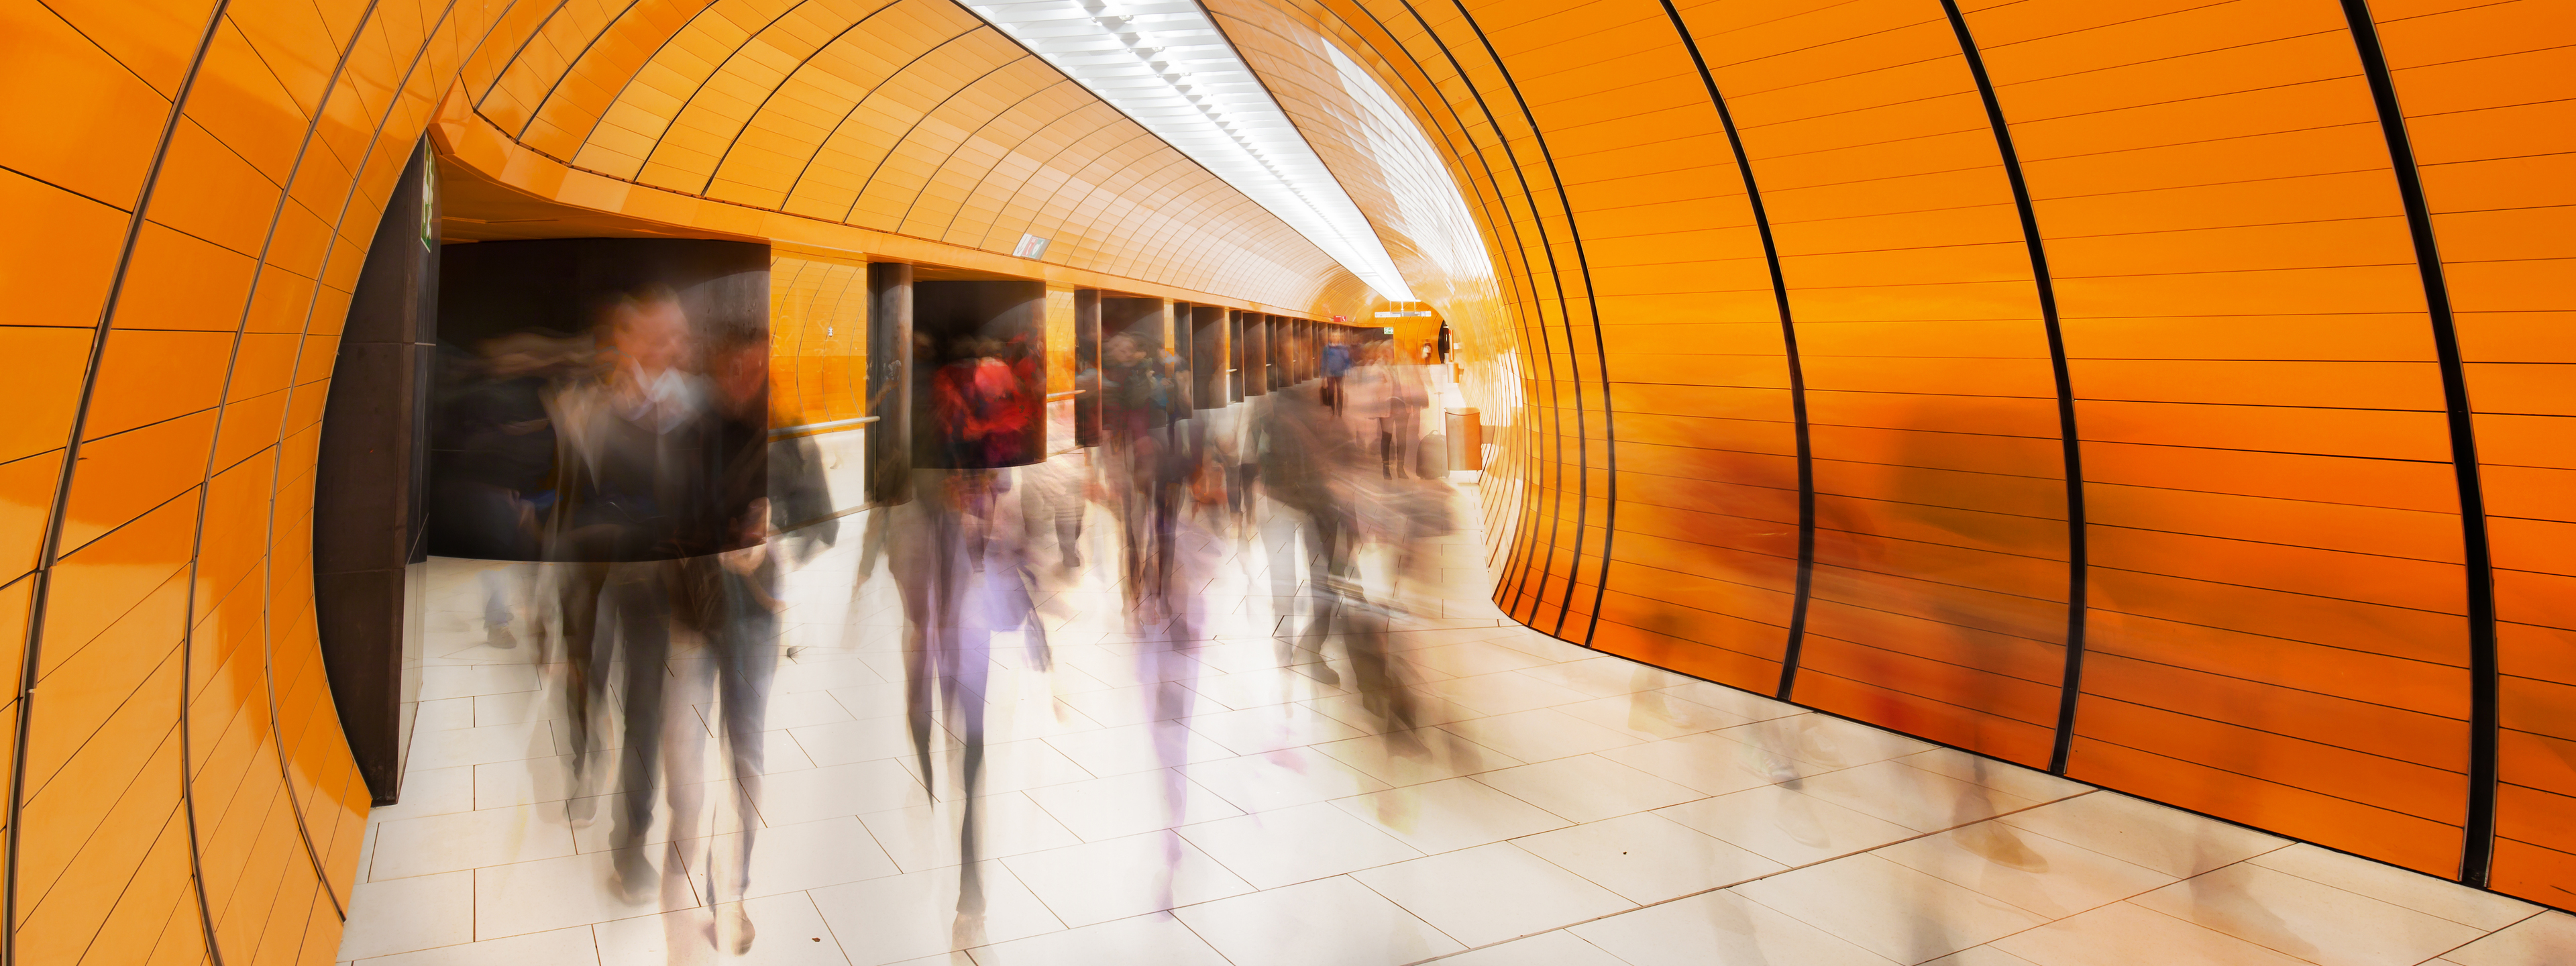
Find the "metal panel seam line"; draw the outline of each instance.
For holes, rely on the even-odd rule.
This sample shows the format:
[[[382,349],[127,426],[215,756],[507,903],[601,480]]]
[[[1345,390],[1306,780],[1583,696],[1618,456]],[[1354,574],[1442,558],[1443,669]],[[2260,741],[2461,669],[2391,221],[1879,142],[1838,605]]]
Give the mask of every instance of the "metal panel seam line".
[[[16,963],[25,772],[34,698],[41,665],[41,646],[53,569],[60,555],[67,510],[85,428],[112,323],[162,168],[183,117],[183,111],[228,9],[228,0],[216,0],[179,84],[174,91],[162,129],[133,206],[115,270],[95,328],[48,517],[31,594],[18,693],[18,711],[12,754],[7,823],[5,884],[0,884],[0,966]],[[192,806],[186,809],[190,834],[191,879],[198,905],[203,939],[214,966],[222,966],[200,872]]]

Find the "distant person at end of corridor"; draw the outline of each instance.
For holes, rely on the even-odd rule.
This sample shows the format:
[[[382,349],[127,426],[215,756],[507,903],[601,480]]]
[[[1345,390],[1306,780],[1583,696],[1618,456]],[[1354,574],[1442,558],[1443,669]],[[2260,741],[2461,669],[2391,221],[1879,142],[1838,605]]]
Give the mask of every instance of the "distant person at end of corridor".
[[[1344,401],[1342,397],[1343,380],[1353,362],[1348,346],[1336,340],[1325,347],[1322,354],[1321,369],[1326,381],[1322,391],[1324,401],[1335,415],[1342,414]]]

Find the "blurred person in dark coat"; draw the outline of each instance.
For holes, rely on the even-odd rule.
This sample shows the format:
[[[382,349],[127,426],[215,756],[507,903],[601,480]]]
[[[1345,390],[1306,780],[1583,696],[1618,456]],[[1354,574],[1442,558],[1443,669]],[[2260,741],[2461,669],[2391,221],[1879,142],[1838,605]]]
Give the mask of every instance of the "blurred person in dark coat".
[[[690,321],[674,292],[652,286],[615,299],[600,312],[598,377],[564,387],[548,405],[558,436],[557,505],[548,537],[547,559],[564,562],[561,594],[576,782],[584,780],[599,739],[591,719],[613,657],[624,661],[619,790],[625,794],[613,834],[617,886],[629,897],[644,894],[654,871],[643,847],[660,774],[666,668],[674,623],[705,636],[717,611],[712,582],[694,576],[688,560],[742,547],[743,488],[725,486],[728,460],[743,434],[716,414]],[[575,821],[586,821],[590,797],[575,797]],[[600,632],[599,614],[615,618],[614,638]]]
[[[731,847],[691,865],[706,871],[706,898],[715,913],[703,935],[711,947],[727,932],[737,956],[751,948],[755,932],[742,902],[748,889],[750,860],[759,822],[753,818],[765,761],[764,735],[772,682],[780,655],[778,632],[780,554],[776,552],[775,529],[784,522],[769,497],[772,480],[768,441],[767,338],[760,330],[738,327],[720,331],[708,351],[707,381],[712,392],[705,420],[713,457],[712,508],[726,526],[712,553],[679,560],[680,579],[689,587],[681,599],[699,611],[684,622],[699,631],[707,660],[672,663],[673,679],[686,705],[714,696],[739,834],[725,837]],[[699,828],[701,733],[681,710],[664,740],[665,793],[672,808],[674,829]],[[787,480],[791,493],[816,481]],[[714,836],[695,840],[713,853]]]
[[[482,342],[474,359],[444,359],[437,448],[457,455],[434,461],[434,517],[438,522],[435,553],[486,560],[527,561],[539,558],[540,521],[551,509],[557,439],[544,399],[554,380],[588,348],[586,342],[522,332]],[[530,603],[529,568],[489,567],[478,574],[484,589],[487,644],[501,648],[515,647],[519,636],[512,631],[516,609]]]

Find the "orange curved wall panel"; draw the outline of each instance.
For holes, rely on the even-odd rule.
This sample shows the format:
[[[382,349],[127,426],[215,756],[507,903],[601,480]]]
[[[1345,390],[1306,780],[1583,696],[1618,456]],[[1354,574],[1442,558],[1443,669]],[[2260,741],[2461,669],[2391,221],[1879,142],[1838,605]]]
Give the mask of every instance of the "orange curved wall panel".
[[[14,962],[196,962],[215,952],[244,963],[331,960],[367,808],[321,672],[309,563],[313,451],[338,328],[379,209],[416,137],[421,109],[456,65],[452,32],[481,29],[464,10],[427,43],[418,11],[393,5],[168,4],[149,6],[15,3],[5,6],[10,121],[0,139],[0,190],[30,227],[5,260],[13,287],[36,295],[9,322],[11,398],[24,412],[8,443],[5,602],[20,643],[1,664],[22,674],[7,713],[24,782],[11,790],[7,948]]]
[[[1767,694],[2555,905],[2576,882],[2576,729],[2567,490],[2570,102],[2576,17],[2557,3],[2098,2],[1597,0],[1589,3],[1213,0],[1234,42],[1255,56],[1309,134],[1350,113],[1308,52],[1330,43],[1362,60],[1442,148],[1496,273],[1496,300],[1430,296],[1467,342],[1471,391],[1503,450],[1483,484],[1502,605],[1539,630]],[[1327,150],[1355,194],[1415,190]]]
[[[737,234],[777,216],[817,227],[781,233],[828,245],[843,238],[977,263],[1006,259],[1024,231],[1055,239],[1045,270],[1296,310],[1355,298],[1351,277],[1272,217],[947,2],[561,5],[520,2],[0,4],[0,73],[10,110],[0,130],[0,198],[25,226],[0,259],[18,301],[0,336],[15,417],[0,440],[0,613],[20,635],[0,665],[16,681],[0,714],[25,780],[9,792],[5,951],[12,962],[331,962],[368,809],[323,676],[313,611],[310,524],[319,421],[351,288],[403,162],[434,121],[479,138],[485,129],[438,116],[454,91],[509,143],[475,148],[501,183],[574,192],[553,199],[634,215]],[[864,291],[848,266],[785,257],[777,301],[784,406],[808,420],[857,416]]]
[[[2576,710],[2576,522],[2568,497],[2576,492],[2575,347],[2568,335],[2575,320],[2576,196],[2576,76],[2565,46],[2576,37],[2576,13],[2556,4],[2411,3],[2389,6],[2378,14],[2390,75],[2405,112],[2458,331],[2494,577],[2499,724],[2494,887],[2564,907],[2576,882]]]
[[[772,262],[770,388],[773,426],[802,426],[866,416],[866,347],[868,290],[864,266],[777,255]]]
[[[1210,10],[1374,222],[1412,284],[1451,324],[1497,454],[1483,488],[1500,604],[1565,639],[2548,903],[2576,884],[2576,615],[2570,615],[2568,412],[2571,15],[2559,2],[2186,2],[1212,0]],[[338,326],[383,201],[422,131],[521,191],[694,228],[913,257],[1328,317],[1367,309],[1367,289],[1284,225],[945,0],[746,0],[598,5],[358,3],[1,4],[10,122],[0,128],[0,197],[30,225],[0,258],[18,300],[0,355],[18,417],[0,438],[0,608],[25,634],[0,663],[23,681],[1,713],[26,776],[11,792],[9,943],[27,962],[132,961],[328,961],[366,809],[320,675],[308,572],[311,469]],[[781,256],[782,403],[807,420],[855,415],[856,367],[838,346],[846,267]],[[1023,233],[1054,239],[1044,266],[1006,258]]]

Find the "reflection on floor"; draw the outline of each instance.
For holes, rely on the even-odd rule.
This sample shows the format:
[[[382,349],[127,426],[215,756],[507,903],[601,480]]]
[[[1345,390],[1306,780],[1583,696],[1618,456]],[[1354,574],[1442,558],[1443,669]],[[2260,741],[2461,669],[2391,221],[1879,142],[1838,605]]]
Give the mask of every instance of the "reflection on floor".
[[[1020,648],[996,646],[981,880],[988,903],[979,936],[951,928],[958,887],[955,801],[934,801],[917,775],[903,716],[900,610],[882,574],[852,602],[855,538],[791,576],[787,642],[801,648],[778,669],[758,814],[656,831],[665,889],[626,903],[608,886],[607,823],[575,826],[557,679],[532,648],[486,645],[480,563],[437,560],[424,690],[402,803],[375,811],[340,959],[387,966],[490,964],[1229,964],[1255,966],[1586,964],[2012,964],[2527,964],[2576,962],[2576,917],[1793,708],[1561,643],[1514,625],[1487,602],[1480,536],[1463,532],[1440,541],[1448,584],[1396,625],[1393,646],[1425,692],[1421,732],[1391,738],[1315,665],[1278,669],[1271,634],[1298,599],[1274,597],[1262,551],[1213,546],[1199,644],[1186,661],[1138,662],[1135,634],[1096,542],[1073,586],[1045,602],[1056,665],[1033,672]],[[706,859],[742,821],[758,823],[747,911],[758,936],[745,956],[709,948]],[[1161,767],[1141,665],[1192,693],[1179,775]],[[717,720],[702,693],[696,725]]]

